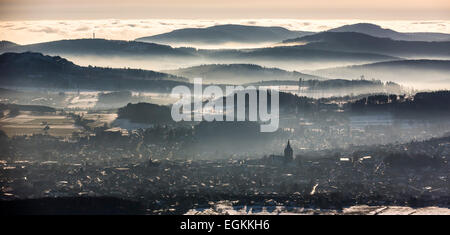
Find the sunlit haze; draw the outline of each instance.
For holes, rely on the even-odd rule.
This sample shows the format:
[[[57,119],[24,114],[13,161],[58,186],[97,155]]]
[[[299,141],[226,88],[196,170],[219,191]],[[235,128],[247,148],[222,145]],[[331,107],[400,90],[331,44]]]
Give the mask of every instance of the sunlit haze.
[[[126,1],[112,0],[91,1],[87,0],[68,0],[64,1],[52,0],[0,0],[0,18],[9,20],[44,19],[92,19],[115,18],[125,19],[148,18],[183,19],[189,18],[194,19],[206,18],[210,19],[251,18],[281,18],[346,19],[350,18],[359,19],[387,19],[391,20],[406,19],[413,20],[450,19],[449,11],[450,7],[450,2],[446,0],[431,0],[427,1],[417,0],[401,0],[397,1],[385,0],[372,1],[344,0],[335,1],[323,0],[310,1],[306,0],[281,0],[277,1],[265,0],[250,0],[246,1],[236,0],[223,1],[215,0],[153,0],[149,1],[139,0],[130,0]]]

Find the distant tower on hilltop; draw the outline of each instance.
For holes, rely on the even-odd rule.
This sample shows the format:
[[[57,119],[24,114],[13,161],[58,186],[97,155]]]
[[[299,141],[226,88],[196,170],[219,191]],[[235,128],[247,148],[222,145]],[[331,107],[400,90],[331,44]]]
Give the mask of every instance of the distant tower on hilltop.
[[[289,161],[293,160],[293,150],[290,145],[290,141],[288,140],[287,144],[284,150],[284,155],[285,159]]]
[[[299,78],[298,85],[298,94],[302,93],[301,92],[302,86],[303,86],[303,82],[302,78]]]
[[[94,30],[92,39],[95,39],[95,32]]]

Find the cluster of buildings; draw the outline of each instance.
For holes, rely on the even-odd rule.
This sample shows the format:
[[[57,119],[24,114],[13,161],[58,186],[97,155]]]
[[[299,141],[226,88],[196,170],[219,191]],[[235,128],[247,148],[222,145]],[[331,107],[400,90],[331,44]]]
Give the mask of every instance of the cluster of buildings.
[[[238,204],[265,204],[285,206],[304,206],[333,207],[355,204],[390,204],[407,205],[413,200],[420,205],[448,206],[450,192],[448,186],[448,168],[447,158],[450,151],[450,139],[443,138],[430,141],[404,145],[369,147],[355,147],[338,152],[333,150],[305,153],[299,149],[295,158],[292,142],[288,141],[284,149],[284,154],[246,160],[238,159],[182,161],[166,159],[152,160],[129,149],[120,148],[99,150],[95,148],[71,149],[68,144],[54,142],[47,152],[37,155],[27,152],[22,152],[11,159],[0,161],[1,200],[30,198],[57,197],[88,197],[109,196],[142,202],[149,214],[182,213],[195,207],[204,207],[209,203],[225,199],[234,201]],[[426,153],[443,158],[440,166],[426,166],[398,169],[385,163],[385,156],[403,151],[407,154]]]

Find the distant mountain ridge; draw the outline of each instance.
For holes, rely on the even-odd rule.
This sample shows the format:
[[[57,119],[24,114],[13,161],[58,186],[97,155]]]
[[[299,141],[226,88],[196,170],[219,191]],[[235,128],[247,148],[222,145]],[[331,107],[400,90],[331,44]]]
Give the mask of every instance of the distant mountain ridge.
[[[450,60],[398,60],[396,61],[390,61],[373,63],[369,64],[349,66],[317,70],[307,72],[320,76],[326,76],[333,75],[337,77],[348,79],[354,79],[363,75],[367,79],[381,79],[381,80],[398,82],[406,84],[419,84],[424,88],[437,88],[441,89],[450,86]]]
[[[418,69],[439,70],[448,70],[450,73],[450,60],[434,60],[423,59],[419,60],[400,60],[394,61],[378,62],[370,64],[349,66],[347,67],[380,67],[388,65],[390,66],[405,67],[413,67]]]
[[[344,57],[352,55],[340,55],[339,53],[346,52],[367,53],[394,57],[413,56],[450,56],[450,41],[441,41],[445,39],[447,34],[431,33],[401,33],[372,24],[361,23],[361,24],[348,25],[318,33],[302,31],[291,31],[281,27],[271,27],[236,25],[221,25],[204,28],[188,28],[173,31],[169,33],[152,36],[149,38],[170,38],[189,43],[197,40],[229,42],[238,41],[244,42],[272,40],[276,42],[293,43],[307,43],[307,45],[287,45],[279,47],[232,50],[196,50],[192,48],[177,48],[149,42],[140,38],[135,41],[108,40],[102,39],[81,39],[63,40],[24,45],[20,45],[7,41],[0,41],[0,52],[24,52],[29,51],[62,56],[70,55],[95,56],[155,56],[204,57],[208,59],[216,57],[262,57],[279,57],[284,59],[295,57],[333,57],[335,53],[337,57]],[[419,35],[433,35],[441,42],[434,42],[416,41],[423,38]],[[164,39],[157,39],[158,43],[165,43]],[[321,51],[305,51],[313,49]],[[192,38],[185,41],[185,37]],[[229,35],[224,38],[224,34]],[[211,35],[206,36],[201,34]]]
[[[2,50],[17,46],[19,46],[19,45],[10,41],[7,41],[4,40],[0,41],[0,51],[2,51]]]
[[[209,82],[229,84],[230,83],[239,84],[262,81],[265,80],[289,80],[298,81],[299,78],[308,79],[319,79],[324,80],[325,78],[302,73],[295,71],[288,71],[276,68],[270,68],[264,67],[254,64],[207,64],[174,70],[170,70],[162,71],[167,73],[188,78],[202,78],[204,82]]]
[[[253,49],[229,50],[198,50],[199,54],[205,57],[215,59],[224,59],[228,61],[238,61],[248,63],[257,63],[252,61],[264,60],[268,61],[272,60],[279,61],[301,61],[308,62],[316,60],[317,61],[337,61],[346,60],[358,62],[359,61],[379,61],[400,59],[398,57],[385,55],[378,53],[371,53],[333,50],[321,49],[319,47],[315,48],[311,48],[303,46],[281,46],[277,47],[269,47]]]
[[[302,46],[303,48],[327,50],[328,51],[339,51],[365,53],[377,53],[385,55],[401,57],[404,56],[435,56],[450,57],[450,41],[440,42],[405,41],[398,41],[387,38],[374,37],[369,35],[355,32],[323,32],[315,34],[283,41],[285,43],[301,42],[307,44]]]
[[[64,54],[87,55],[119,55],[150,56],[164,56],[168,55],[173,56],[189,56],[190,54],[183,50],[173,48],[169,46],[152,43],[147,43],[132,41],[111,40],[99,39],[73,39],[69,40],[63,40],[25,45],[15,45],[2,48],[1,52],[25,52],[29,51],[34,52],[38,52],[46,54]]]
[[[117,69],[97,67],[85,67],[79,66],[65,59],[58,56],[47,56],[40,53],[24,52],[26,53],[5,53],[0,55],[0,85],[7,86],[30,87],[56,88],[75,89],[119,90],[124,89],[134,89],[139,90],[144,89],[153,90],[157,90],[161,89],[166,90],[176,85],[186,84],[187,80],[180,77],[163,73],[148,70],[132,69]]]
[[[379,25],[367,23],[358,23],[356,24],[346,25],[332,29],[328,30],[328,32],[354,32],[361,33],[376,37],[382,37],[389,38],[394,40],[411,41],[450,41],[450,34],[441,33],[421,32],[406,32],[408,33],[399,32],[389,29],[380,27]]]
[[[211,44],[236,43],[251,43],[274,42],[278,42],[290,38],[308,35],[314,32],[302,31],[292,31],[282,27],[249,26],[245,25],[225,24],[227,25],[218,25],[205,28],[185,28],[176,30],[166,33],[134,39],[137,41],[160,43],[164,44],[177,43],[188,43]]]
[[[434,71],[445,71],[449,72],[449,79],[450,77],[450,60],[431,60],[423,59],[421,60],[401,60],[391,61],[379,62],[361,65],[346,66],[344,67],[326,69],[318,70],[316,71],[324,71],[337,69],[342,68],[347,68],[351,69],[358,68],[377,68],[384,67],[388,66],[393,67],[409,69],[413,70],[414,69],[418,69]]]
[[[42,43],[26,45],[19,45],[6,48],[0,51],[1,52],[14,52],[18,53],[31,51],[51,55],[57,55],[75,60],[81,57],[91,57],[95,64],[95,58],[100,58],[108,60],[112,57],[120,59],[123,58],[124,64],[130,58],[141,60],[145,58],[156,60],[155,62],[164,61],[161,59],[169,59],[178,65],[183,66],[183,61],[187,62],[209,63],[218,63],[222,64],[237,63],[253,63],[258,64],[262,61],[274,61],[278,62],[283,61],[301,61],[305,63],[331,61],[331,63],[345,61],[364,63],[398,59],[400,57],[389,56],[378,53],[351,52],[343,51],[329,50],[318,48],[310,48],[302,46],[288,46],[272,47],[249,49],[215,49],[175,48],[169,46],[152,43],[141,42],[97,39],[75,39],[73,40],[64,40]],[[271,67],[278,67],[274,65]]]

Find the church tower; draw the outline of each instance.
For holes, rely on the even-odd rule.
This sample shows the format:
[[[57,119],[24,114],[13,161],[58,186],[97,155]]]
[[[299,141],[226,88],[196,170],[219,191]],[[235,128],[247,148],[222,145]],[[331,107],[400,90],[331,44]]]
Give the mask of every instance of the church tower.
[[[293,151],[290,145],[290,141],[288,140],[287,146],[285,147],[284,152],[284,156],[285,160],[290,161],[294,160],[293,159]]]

